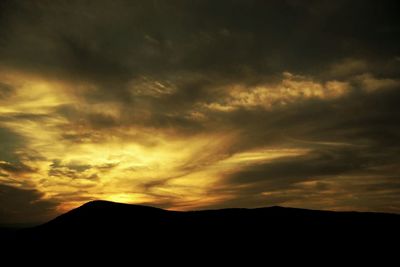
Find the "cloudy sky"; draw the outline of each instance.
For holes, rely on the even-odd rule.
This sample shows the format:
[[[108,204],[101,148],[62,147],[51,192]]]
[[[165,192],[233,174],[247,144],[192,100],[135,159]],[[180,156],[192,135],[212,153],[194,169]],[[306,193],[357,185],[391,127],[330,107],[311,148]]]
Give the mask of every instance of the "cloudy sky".
[[[255,207],[277,205],[317,209],[400,212],[400,4],[396,1],[293,0],[259,1],[254,0],[80,1],[5,1],[0,1],[0,223],[43,221],[93,199],[145,204],[169,209],[184,210],[235,207]]]

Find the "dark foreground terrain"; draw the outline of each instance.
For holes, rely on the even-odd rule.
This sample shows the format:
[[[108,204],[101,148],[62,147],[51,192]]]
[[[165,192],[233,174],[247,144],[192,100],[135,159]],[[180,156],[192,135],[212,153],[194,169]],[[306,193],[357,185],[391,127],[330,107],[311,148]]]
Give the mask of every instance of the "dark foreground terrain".
[[[235,251],[252,247],[260,248],[267,252],[270,247],[284,251],[288,249],[301,249],[306,250],[309,246],[323,250],[329,247],[346,248],[350,250],[362,247],[380,247],[384,245],[390,247],[396,247],[400,236],[400,216],[394,214],[320,211],[277,207],[250,209],[231,209],[185,212],[169,211],[151,207],[123,204],[104,201],[93,201],[64,214],[49,222],[36,227],[10,232],[3,236],[3,243],[11,246],[36,248],[42,246],[57,248],[63,246],[67,246],[71,249],[105,247],[109,248],[122,246],[130,248],[134,251],[142,250],[149,251],[168,251],[172,253],[177,250],[199,250],[199,246],[203,251],[211,248],[214,250],[231,248]]]

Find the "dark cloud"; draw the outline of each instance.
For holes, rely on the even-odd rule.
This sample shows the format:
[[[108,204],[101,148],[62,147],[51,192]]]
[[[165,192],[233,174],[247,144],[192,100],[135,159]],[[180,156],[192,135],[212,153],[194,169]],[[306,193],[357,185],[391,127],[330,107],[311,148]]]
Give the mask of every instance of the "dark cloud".
[[[395,175],[390,174],[382,175],[360,175],[354,174],[331,177],[327,176],[310,178],[305,181],[293,179],[291,183],[286,183],[282,182],[280,186],[275,186],[273,179],[256,184],[244,184],[236,185],[232,184],[228,187],[223,187],[213,190],[212,193],[222,195],[227,194],[235,196],[217,204],[208,205],[208,208],[245,207],[262,207],[266,205],[275,205],[319,209],[353,210],[366,211],[379,211],[399,213],[399,205],[398,196],[400,192],[400,185],[397,172]]]
[[[77,179],[81,178],[88,179],[94,179],[94,180],[98,178],[96,174],[92,174],[88,176],[84,176],[83,173],[87,170],[91,169],[92,167],[91,165],[85,164],[74,163],[72,162],[67,164],[63,164],[60,160],[53,160],[53,162],[50,166],[50,168],[48,174],[50,176],[52,176],[64,178]]]
[[[360,1],[306,1],[300,3],[296,1],[167,1],[131,1],[90,1],[83,3],[79,1],[35,3],[18,1],[4,4],[2,19],[2,60],[4,64],[50,73],[58,72],[77,80],[86,79],[102,83],[102,95],[110,91],[109,86],[114,85],[110,96],[117,96],[119,91],[123,96],[124,82],[139,75],[153,75],[159,78],[180,71],[201,73],[231,80],[256,79],[284,71],[314,73],[332,63],[349,57],[377,61],[392,59],[400,54],[397,37],[399,21],[397,14],[399,7],[398,1],[371,1],[367,3]]]
[[[51,109],[49,114],[25,111],[8,111],[0,115],[0,174],[28,172],[30,168],[23,164],[22,158],[41,156],[29,151],[22,154],[27,140],[9,127],[15,123],[52,125],[51,131],[61,131],[58,141],[74,145],[83,143],[97,144],[111,136],[151,147],[158,144],[146,135],[125,133],[128,128],[146,129],[154,134],[167,132],[172,137],[190,137],[216,133],[236,134],[237,138],[233,144],[208,160],[194,156],[182,169],[197,170],[196,161],[212,162],[249,150],[268,147],[309,149],[309,154],[250,165],[226,176],[222,186],[209,193],[233,196],[230,200],[212,206],[259,206],[300,202],[309,207],[352,207],[388,210],[383,203],[389,203],[393,211],[398,211],[399,182],[400,172],[395,166],[399,164],[400,112],[399,104],[400,54],[400,1],[327,1],[299,1],[295,0],[273,1],[250,0],[204,1],[100,1],[0,1],[0,70],[26,72],[42,78],[66,84],[66,92],[74,97],[76,103],[61,104]],[[335,97],[300,97],[294,101],[278,98],[269,109],[259,103],[274,97],[268,95],[263,99],[256,95],[242,99],[243,105],[230,106],[232,89],[236,85],[242,86],[248,94],[254,94],[258,87],[270,88],[272,93],[279,93],[278,86],[284,87],[282,75],[285,71],[287,75],[296,75],[306,82],[302,91],[297,93],[304,96],[313,83],[325,88],[327,82],[341,82],[349,86],[346,92]],[[98,180],[94,172],[110,171],[119,164],[94,165],[54,160],[48,170],[49,177]],[[0,101],[7,100],[16,90],[6,81],[0,81]],[[168,207],[178,200],[174,197],[154,195],[157,205]],[[167,186],[166,181],[142,182],[144,190]],[[230,109],[209,109],[212,104],[224,105]],[[335,201],[315,206],[317,202],[331,198]],[[306,182],[312,182],[312,187],[303,187]],[[57,124],[51,118],[57,115]]]
[[[14,174],[18,174],[34,172],[34,169],[22,163],[14,164],[13,164],[6,162],[0,162],[0,170],[2,170],[6,172]]]
[[[397,74],[399,63],[394,59],[400,55],[398,38],[399,20],[397,15],[399,8],[397,1],[367,1],[334,1],[287,1],[168,1],[136,1],[132,3],[128,1],[90,1],[83,3],[79,1],[35,3],[19,1],[5,3],[2,19],[1,64],[61,78],[94,83],[97,89],[79,93],[89,103],[114,101],[123,106],[124,114],[121,122],[103,114],[88,114],[86,120],[96,126],[113,125],[120,123],[139,123],[158,127],[177,127],[190,132],[201,130],[201,125],[181,115],[199,101],[212,101],[219,92],[214,88],[219,85],[238,82],[252,84],[274,79],[284,71],[313,75],[318,79],[334,79],[347,77],[346,67],[354,70],[354,62],[365,62],[364,72],[373,70],[376,74],[393,76]],[[176,85],[177,91],[158,98],[133,96],[128,88],[144,75],[160,82],[171,82]],[[151,116],[142,116],[147,111]]]
[[[0,223],[5,223],[9,224],[14,223],[39,223],[44,222],[54,216],[56,208],[58,204],[53,201],[42,200],[43,194],[35,190],[22,189],[5,185],[0,185]]]
[[[307,141],[322,141],[344,143],[357,146],[367,146],[385,150],[398,149],[397,142],[400,132],[398,121],[400,110],[396,102],[400,99],[399,86],[386,90],[382,90],[372,93],[367,93],[356,90],[348,95],[337,99],[330,100],[312,99],[303,101],[271,110],[266,110],[261,107],[257,107],[249,109],[238,109],[232,112],[213,112],[213,127],[218,127],[230,129],[240,129],[243,135],[243,142],[246,148],[253,148],[262,145],[272,145],[278,143],[285,143],[289,146],[298,145],[312,146],[312,142],[301,142],[301,140]]]
[[[24,145],[24,138],[11,130],[4,128],[0,127],[0,152],[1,150],[0,159],[1,160],[12,163],[19,162],[19,158],[17,154],[16,155],[16,150]]]
[[[282,205],[304,205],[319,208],[327,207],[327,203],[318,204],[316,199],[323,200],[334,198],[328,206],[345,208],[351,206],[363,209],[381,210],[398,212],[398,201],[394,201],[399,194],[400,172],[396,167],[400,161],[400,148],[398,142],[400,135],[398,120],[400,110],[397,102],[400,98],[398,87],[369,94],[355,93],[347,97],[331,101],[316,101],[304,102],[278,111],[262,112],[258,110],[248,111],[239,111],[223,116],[235,116],[231,118],[224,118],[243,130],[242,145],[248,149],[264,145],[273,146],[278,144],[311,149],[309,154],[279,159],[263,164],[256,164],[227,176],[221,193],[217,190],[216,194],[228,193],[234,197],[229,201],[221,203],[218,207],[231,206],[263,206],[267,204]],[[340,186],[340,192],[324,195],[324,186],[335,189]],[[297,185],[310,181],[317,184],[310,188],[303,188]],[[391,204],[385,207],[382,203],[383,198]],[[349,177],[350,181],[344,181],[339,177]],[[262,195],[263,191],[271,194]]]
[[[85,127],[93,129],[112,128],[119,125],[120,121],[116,118],[110,115],[99,112],[95,112],[89,111],[84,112],[75,106],[73,105],[62,105],[56,108],[55,113],[59,114],[69,120],[71,126],[78,127]]]

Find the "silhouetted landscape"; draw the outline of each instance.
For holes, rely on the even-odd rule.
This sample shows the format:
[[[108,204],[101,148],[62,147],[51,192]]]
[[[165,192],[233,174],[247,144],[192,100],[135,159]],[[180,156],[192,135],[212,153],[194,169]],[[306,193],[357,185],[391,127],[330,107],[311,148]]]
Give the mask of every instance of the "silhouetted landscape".
[[[396,0],[217,0],[62,0],[52,1],[0,0],[0,257],[2,266],[26,266],[16,261],[40,259],[39,264],[57,254],[51,266],[67,265],[65,259],[76,259],[71,266],[84,265],[79,259],[83,256],[104,266],[103,257],[116,253],[110,266],[125,266],[174,265],[163,262],[192,254],[185,266],[192,267],[198,259],[211,258],[225,250],[224,261],[247,253],[246,259],[261,258],[256,265],[271,265],[275,251],[299,265],[296,252],[307,259],[307,264],[322,252],[327,256],[317,265],[324,267],[342,251],[354,257],[356,249],[362,252],[355,259],[365,259],[381,250],[385,252],[384,258],[397,255],[400,225],[400,1]],[[122,254],[129,259],[122,264],[115,264]],[[137,257],[146,255],[146,265],[139,264]],[[2,257],[13,256],[9,265]],[[337,265],[352,265],[346,259]],[[254,266],[247,262],[238,266]]]
[[[359,243],[379,239],[393,239],[399,236],[400,216],[395,214],[373,213],[320,211],[302,209],[275,207],[248,209],[228,209],[184,212],[171,211],[145,206],[125,204],[103,201],[91,201],[44,224],[34,227],[13,231],[3,232],[3,239],[7,238],[11,242],[36,245],[41,244],[53,245],[74,243],[80,245],[116,244],[129,241],[132,247],[155,246],[163,247],[173,240],[181,245],[197,244],[201,242],[207,242],[214,246],[219,245],[231,245],[237,243],[243,246],[247,240],[252,243],[256,240],[268,243],[273,242],[307,242],[314,240],[325,242],[333,240],[344,240],[351,243]]]

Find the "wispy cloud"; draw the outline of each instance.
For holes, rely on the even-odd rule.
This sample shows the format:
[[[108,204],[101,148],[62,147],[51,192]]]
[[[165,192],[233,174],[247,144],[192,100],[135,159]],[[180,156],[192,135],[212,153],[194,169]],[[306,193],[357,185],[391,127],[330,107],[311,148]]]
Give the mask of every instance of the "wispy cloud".
[[[7,199],[17,198],[32,203],[21,206],[10,204],[4,211],[0,221],[14,210],[33,218],[40,218],[26,210],[33,205],[38,214],[54,215],[91,199],[106,199],[125,202],[150,204],[173,209],[197,209],[215,207],[250,207],[272,205],[335,209],[390,211],[399,212],[399,138],[399,40],[398,2],[323,1],[313,2],[285,1],[86,1],[52,2],[2,1],[0,5],[0,183]],[[13,218],[22,221],[23,214]]]

